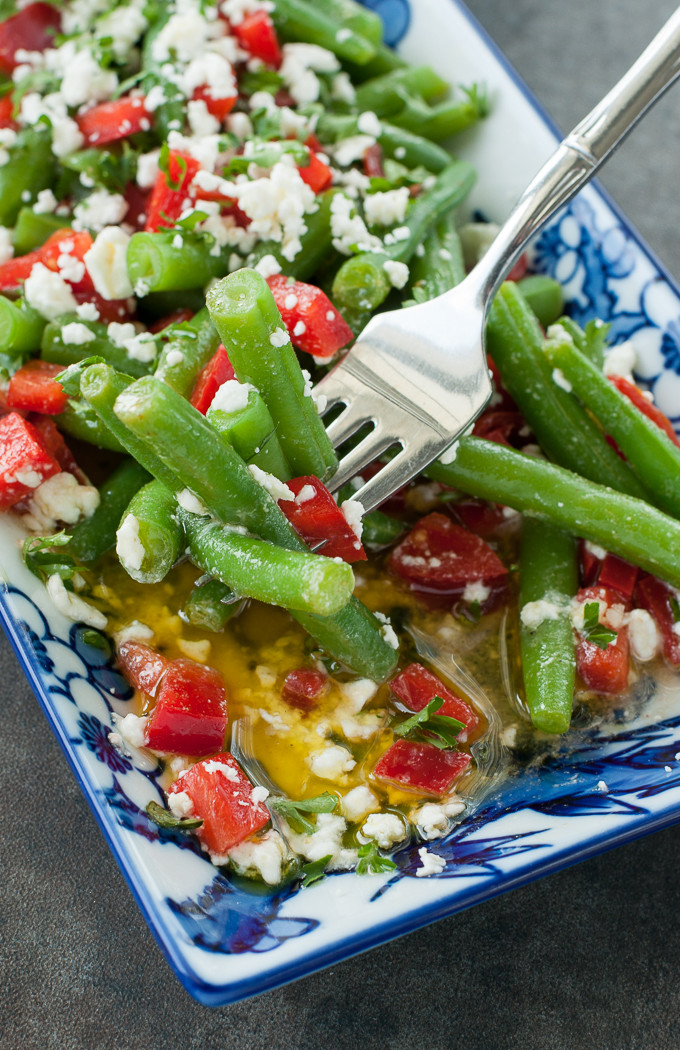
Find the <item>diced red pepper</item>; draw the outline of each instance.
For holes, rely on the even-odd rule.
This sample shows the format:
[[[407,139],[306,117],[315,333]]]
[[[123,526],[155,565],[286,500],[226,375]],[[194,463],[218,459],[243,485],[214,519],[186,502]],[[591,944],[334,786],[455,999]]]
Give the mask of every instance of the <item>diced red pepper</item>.
[[[197,101],[203,101],[211,115],[222,122],[231,111],[236,103],[238,96],[236,93],[232,96],[217,98],[213,97],[209,88],[202,86],[195,89],[193,95],[193,99]]]
[[[19,50],[43,52],[47,47],[54,47],[54,37],[61,27],[61,16],[56,7],[49,3],[35,2],[27,5],[14,15],[0,23],[0,71],[9,75],[20,62],[15,59],[15,53]]]
[[[253,57],[261,59],[265,64],[278,68],[282,60],[282,54],[273,21],[268,13],[262,9],[244,17],[240,23],[232,26],[232,32],[242,46]]]
[[[421,711],[436,695],[445,701],[435,714],[455,718],[467,727],[462,731],[458,738],[463,740],[479,726],[479,717],[472,707],[461,698],[457,696],[435,675],[419,663],[411,663],[389,682],[390,688],[409,710],[416,712]]]
[[[187,308],[179,308],[165,317],[159,319],[148,327],[149,332],[156,334],[162,332],[171,325],[183,323],[189,320],[194,316],[194,312]]]
[[[324,148],[314,132],[311,131],[303,143],[313,152],[324,152]]]
[[[294,346],[319,358],[329,358],[353,339],[352,331],[328,297],[318,287],[299,281],[291,281],[281,273],[267,278],[267,282]]]
[[[311,476],[303,476],[286,482],[297,498],[304,488],[309,497],[301,502],[297,500],[279,500],[279,506],[298,533],[310,546],[315,547],[323,541],[317,552],[328,557],[339,557],[350,563],[362,560],[366,560],[367,556],[361,543],[329,491],[318,478]]]
[[[170,662],[161,680],[157,695],[157,702],[147,724],[147,741],[150,748],[160,751],[199,757],[219,750],[223,747],[227,721],[227,700],[224,682],[219,670],[182,658]]]
[[[129,182],[126,186],[123,194],[128,207],[125,216],[125,223],[132,226],[136,229],[143,229],[147,217],[147,213],[150,195],[150,191],[140,187],[134,182]]]
[[[483,413],[475,423],[473,431],[475,436],[501,444],[519,448],[528,442],[530,436],[529,429],[521,413],[514,411],[492,409]]]
[[[169,661],[160,652],[145,644],[130,639],[121,643],[117,655],[118,663],[123,674],[129,683],[136,689],[150,696],[154,696],[160,681],[169,666]]]
[[[619,391],[625,396],[646,416],[668,435],[670,439],[676,446],[680,447],[680,441],[670,421],[644,394],[637,386],[626,378],[621,376],[613,375],[609,378]]]
[[[61,272],[65,260],[73,260],[84,264],[85,255],[93,245],[93,237],[86,231],[77,231],[67,228],[52,233],[39,250],[40,260],[47,268],[55,272]],[[90,297],[94,292],[94,286],[91,277],[83,264],[82,275],[77,280],[72,277],[63,277],[72,288],[74,296],[80,295]]]
[[[645,577],[638,584],[636,597],[639,605],[646,609],[654,618],[661,632],[664,657],[674,667],[680,666],[680,635],[674,629],[676,620],[672,602],[675,596],[668,586],[657,578],[650,575]]]
[[[326,690],[328,686],[328,677],[319,670],[307,668],[298,668],[288,673],[282,687],[282,697],[291,706],[307,711],[315,707],[320,697]]]
[[[389,559],[389,569],[410,584],[412,589],[422,592],[446,594],[455,597],[460,596],[468,583],[479,582],[490,588],[493,593],[505,587],[508,571],[490,546],[482,539],[438,512],[433,512],[420,520],[394,550]]]
[[[200,166],[199,162],[189,154],[170,150],[168,160],[168,174],[161,172],[158,176],[149,200],[145,230],[153,232],[163,228],[170,228],[182,213],[188,195],[189,187]]]
[[[81,132],[85,137],[87,145],[101,145],[126,138],[150,127],[150,116],[145,107],[144,98],[129,96],[99,103],[76,117],[76,121]]]
[[[312,189],[315,194],[321,193],[331,185],[333,176],[331,168],[320,159],[315,152],[310,151],[310,158],[308,166],[298,166],[298,171],[303,181]]]
[[[0,510],[6,510],[33,492],[36,486],[60,471],[59,465],[55,458],[48,452],[40,435],[33,425],[17,412],[12,412],[0,419]]]
[[[597,579],[602,561],[592,550],[591,546],[584,540],[580,540],[579,545],[580,579],[583,587],[588,587],[595,584]]]
[[[11,93],[0,98],[0,128],[16,128],[17,125],[13,118],[14,102]]]
[[[15,291],[30,275],[34,265],[41,261],[41,251],[37,250],[15,258],[10,259],[0,265],[0,291],[5,292]]]
[[[577,671],[587,687],[596,692],[616,695],[624,691],[628,685],[629,662],[629,643],[627,627],[623,626],[617,629],[617,639],[603,649],[579,634],[576,649]],[[601,602],[607,606],[624,605],[618,593],[602,585],[581,589],[576,596],[578,602],[585,604],[589,602]],[[604,621],[604,615],[600,606],[600,623]]]
[[[526,253],[522,253],[517,261],[507,275],[506,280],[513,281],[515,282],[520,280],[527,274],[528,268],[528,259]]]
[[[469,499],[449,505],[451,511],[464,527],[479,536],[486,537],[493,535],[497,530],[509,520],[504,513],[504,508],[498,504],[489,503],[482,500]]]
[[[47,450],[56,460],[63,471],[70,473],[82,484],[88,484],[88,478],[78,464],[51,416],[47,415],[31,415],[30,420],[42,438]]]
[[[639,572],[638,568],[613,554],[607,553],[602,563],[598,578],[598,583],[603,586],[614,589],[628,601],[632,598]]]
[[[37,412],[48,415],[55,415],[64,411],[69,398],[60,383],[56,382],[54,377],[64,371],[62,365],[37,359],[30,359],[10,377],[7,399],[8,407],[21,410]]]
[[[224,346],[221,343],[214,355],[201,371],[196,380],[190,399],[191,403],[201,414],[205,415],[220,386],[224,383],[235,378],[235,373]]]
[[[135,299],[113,300],[106,300],[95,291],[73,287],[73,294],[78,303],[86,302],[95,306],[98,312],[100,321],[107,324],[113,321],[126,321],[134,314]],[[90,280],[89,275],[86,275],[86,281]]]
[[[399,739],[381,757],[373,770],[375,777],[404,787],[437,796],[443,796],[449,791],[454,782],[467,768],[471,761],[471,756],[464,752],[440,749],[430,744]]]
[[[223,752],[193,765],[176,780],[167,791],[168,796],[182,792],[187,794],[193,803],[193,814],[204,821],[202,825],[195,833],[208,851],[222,857],[230,849],[264,827],[270,820],[269,812],[262,802],[253,799],[253,786],[230,753]]]
[[[363,166],[364,174],[369,177],[384,178],[385,174],[383,166],[383,152],[382,148],[377,142],[365,149],[363,156]]]

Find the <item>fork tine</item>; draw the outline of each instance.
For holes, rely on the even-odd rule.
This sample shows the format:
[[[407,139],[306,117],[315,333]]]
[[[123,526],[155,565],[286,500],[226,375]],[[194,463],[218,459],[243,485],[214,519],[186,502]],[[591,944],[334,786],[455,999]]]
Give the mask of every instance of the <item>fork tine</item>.
[[[352,498],[359,501],[367,512],[374,509],[395,491],[416,476],[441,450],[440,445],[434,450],[428,447],[406,445],[400,452],[365,484],[353,494]]]
[[[337,471],[328,485],[333,493],[339,489],[366,466],[399,440],[395,437],[378,426],[341,460]]]
[[[371,421],[371,417],[367,415],[366,409],[359,400],[348,406],[340,415],[327,426],[327,434],[333,446],[337,447],[345,440],[354,434],[364,424]]]

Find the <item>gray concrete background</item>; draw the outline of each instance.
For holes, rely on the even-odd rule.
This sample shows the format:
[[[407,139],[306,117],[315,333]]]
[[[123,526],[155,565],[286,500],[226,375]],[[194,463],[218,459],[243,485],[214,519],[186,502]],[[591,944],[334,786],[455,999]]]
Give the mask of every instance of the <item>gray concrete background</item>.
[[[277,991],[234,1006],[211,1010],[195,1003],[174,978],[136,907],[3,636],[0,643],[2,761],[0,765],[0,1045],[3,1050],[211,1050],[218,1047],[245,1050],[340,1050],[425,1047],[429,1050],[615,1050],[680,1048],[678,877],[680,866],[680,829],[673,828],[560,873]],[[672,11],[673,0],[469,0],[471,8],[564,129],[576,122],[613,82]],[[678,178],[680,111],[678,87],[652,113],[609,165],[603,181],[670,269],[680,276]]]

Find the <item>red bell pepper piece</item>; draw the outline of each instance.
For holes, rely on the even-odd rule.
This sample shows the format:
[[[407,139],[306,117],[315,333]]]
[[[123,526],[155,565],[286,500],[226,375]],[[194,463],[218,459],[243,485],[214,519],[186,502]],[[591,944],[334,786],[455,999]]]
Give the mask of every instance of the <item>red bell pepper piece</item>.
[[[194,316],[194,312],[187,308],[179,308],[170,314],[164,317],[159,319],[149,326],[148,331],[155,334],[162,332],[171,325],[183,323],[189,320]]]
[[[421,711],[436,695],[445,701],[435,714],[455,718],[466,726],[457,739],[463,740],[479,726],[479,717],[472,707],[454,693],[435,675],[419,663],[411,663],[389,682],[390,688],[409,710],[416,712]]]
[[[627,627],[618,627],[616,640],[603,649],[579,633],[576,650],[577,671],[588,688],[598,693],[617,694],[623,692],[628,685],[629,661],[629,643]],[[581,589],[576,596],[577,601],[584,604],[591,602],[601,602],[607,606],[624,605],[618,593],[604,586],[596,586]],[[600,605],[600,623],[607,621]]]
[[[324,541],[317,553],[330,557],[339,557],[350,563],[368,559],[363,546],[335,501],[331,493],[319,479],[313,476],[303,476],[287,481],[288,486],[297,496],[306,488],[309,498],[301,502],[289,500],[279,500],[279,506],[290,522],[302,538],[312,547]]]
[[[127,681],[137,690],[153,697],[163,676],[169,665],[169,661],[160,653],[148,645],[132,640],[128,640],[121,643],[118,649],[117,657],[120,668]]]
[[[10,378],[7,396],[8,407],[26,411],[31,411],[54,416],[64,411],[69,398],[60,383],[56,382],[54,377],[64,371],[62,365],[37,359],[31,359],[18,369]]]
[[[19,287],[30,275],[34,265],[42,260],[40,250],[35,250],[24,255],[10,259],[0,265],[0,291],[5,292],[16,291]]]
[[[56,7],[49,3],[36,2],[27,5],[14,15],[0,23],[0,71],[10,75],[16,66],[21,63],[15,59],[16,50],[35,51],[43,52],[47,47],[54,46],[54,37],[61,27],[61,16]]]
[[[197,836],[207,850],[220,857],[225,855],[227,851],[264,827],[270,820],[269,812],[262,802],[253,799],[253,786],[230,753],[223,752],[190,766],[167,790],[168,797],[181,792],[187,794],[193,803],[193,815],[203,820],[203,825],[196,830]]]
[[[47,450],[41,436],[32,424],[15,411],[0,419],[0,510],[6,510],[33,492],[38,485],[60,471],[59,463]]]
[[[145,230],[154,232],[159,229],[172,227],[183,211],[190,185],[200,166],[199,162],[188,154],[177,151],[170,151],[168,161],[168,173],[162,172],[158,175],[149,200]]]
[[[235,373],[224,346],[221,343],[214,355],[201,371],[196,380],[190,399],[191,403],[201,414],[205,415],[220,386],[224,383],[235,378]]]
[[[333,176],[331,168],[320,159],[315,152],[310,151],[310,158],[308,166],[298,166],[298,171],[303,181],[312,189],[315,194],[321,193],[331,185]]]
[[[223,747],[227,721],[227,699],[223,678],[218,670],[181,658],[170,662],[160,682],[156,705],[147,724],[147,745],[155,750],[199,757],[219,750]]]
[[[210,93],[210,89],[203,86],[196,88],[193,94],[193,100],[199,100],[204,102],[209,112],[217,119],[222,122],[231,111],[237,101],[238,95],[216,98]]]
[[[609,378],[619,391],[625,396],[646,416],[668,435],[670,439],[676,446],[680,447],[680,441],[670,421],[644,394],[637,386],[626,378],[621,376],[613,375]]]
[[[85,296],[90,297],[94,292],[94,285],[84,263],[85,254],[89,251],[93,244],[93,237],[86,231],[76,231],[69,228],[65,228],[52,233],[39,250],[40,260],[47,268],[55,272],[60,272],[72,289],[74,296]],[[81,273],[76,276],[68,276],[68,269],[64,269],[65,265],[72,262],[84,264],[80,268],[76,266],[74,272],[79,268]]]
[[[51,416],[47,415],[32,415],[28,418],[40,435],[48,452],[56,459],[62,471],[70,473],[82,484],[89,484],[86,474],[82,471]]]
[[[464,527],[479,536],[486,537],[493,535],[497,530],[509,520],[504,513],[504,508],[498,504],[489,503],[482,500],[468,499],[449,505],[451,511]]]
[[[420,520],[394,550],[389,559],[389,569],[409,583],[414,590],[460,596],[468,583],[481,582],[493,591],[505,587],[508,571],[490,546],[482,539],[438,512],[433,512]]]
[[[282,60],[282,54],[273,21],[267,12],[262,9],[244,17],[240,24],[232,26],[232,32],[242,46],[253,57],[261,59],[265,64],[278,68]]]
[[[321,695],[326,691],[328,684],[328,677],[319,670],[307,668],[300,668],[290,671],[284,681],[282,688],[282,698],[291,706],[306,711],[310,710],[316,706]]]
[[[522,415],[517,411],[492,409],[483,413],[475,423],[473,431],[475,436],[501,444],[519,448],[530,440],[530,432],[527,424]]]
[[[329,358],[353,339],[352,331],[328,297],[318,287],[299,281],[291,281],[281,273],[267,278],[267,282],[294,346],[317,357]]]
[[[654,618],[660,630],[662,638],[664,657],[674,667],[680,666],[680,634],[675,632],[676,618],[673,603],[675,596],[668,586],[657,578],[650,575],[645,577],[638,584],[636,597],[639,605],[646,609]]]
[[[11,93],[0,98],[0,128],[16,128],[17,125],[13,118],[14,101]]]
[[[123,194],[127,204],[127,210],[125,214],[125,223],[132,226],[137,229],[143,229],[147,216],[147,212],[150,195],[150,191],[140,187],[134,182],[129,182],[126,186]]]
[[[383,152],[382,148],[377,142],[365,149],[363,156],[363,170],[365,175],[369,177],[384,178],[385,174],[383,166]]]
[[[454,782],[465,770],[471,762],[471,756],[463,752],[439,749],[433,745],[400,739],[393,743],[381,757],[373,770],[375,777],[401,786],[437,796],[442,796],[448,792]]]
[[[594,585],[598,577],[600,568],[602,564],[602,560],[595,555],[586,540],[579,540],[579,547],[580,578],[583,586],[588,587]]]
[[[88,145],[101,145],[126,138],[150,127],[150,116],[145,107],[144,98],[129,96],[99,103],[76,117],[76,122]]]
[[[528,259],[526,253],[522,253],[517,261],[507,275],[506,280],[514,281],[515,282],[520,280],[527,274],[528,268]]]
[[[639,573],[639,569],[614,554],[608,553],[602,563],[598,577],[598,584],[616,590],[627,601],[631,600]]]

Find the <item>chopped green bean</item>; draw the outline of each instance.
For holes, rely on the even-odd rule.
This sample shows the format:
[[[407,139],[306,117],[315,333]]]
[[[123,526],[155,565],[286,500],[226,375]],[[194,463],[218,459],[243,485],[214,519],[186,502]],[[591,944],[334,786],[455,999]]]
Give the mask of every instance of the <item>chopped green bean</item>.
[[[77,560],[87,563],[94,563],[115,545],[117,529],[124,511],[135,493],[151,479],[149,473],[133,459],[128,457],[118,466],[100,488],[100,502],[92,515],[78,523],[72,531],[68,550]]]
[[[2,353],[14,358],[27,353],[33,353],[38,350],[46,320],[22,298],[13,301],[0,295],[0,346]]]
[[[221,632],[230,619],[242,610],[244,604],[235,598],[233,591],[219,579],[211,578],[197,584],[189,596],[183,608],[183,614],[191,625],[215,632]]]
[[[175,494],[157,479],[152,479],[134,494],[122,516],[118,533],[117,552],[121,563],[128,574],[138,582],[147,584],[160,582],[169,572],[177,560],[184,545],[184,535],[178,514],[178,506]]]

